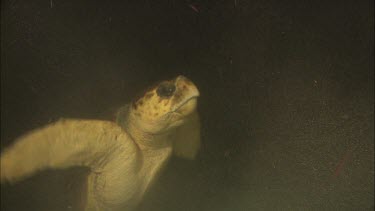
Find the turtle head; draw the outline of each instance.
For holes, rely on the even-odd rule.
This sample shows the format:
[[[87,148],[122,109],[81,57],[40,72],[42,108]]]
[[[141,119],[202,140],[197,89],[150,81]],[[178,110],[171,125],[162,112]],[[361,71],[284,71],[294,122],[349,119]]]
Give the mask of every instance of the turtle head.
[[[193,113],[196,109],[197,99],[199,95],[199,91],[192,81],[183,76],[178,76],[177,78],[170,80],[161,82],[144,93],[143,96],[133,101],[129,109],[130,122],[138,128],[147,133],[154,134],[158,134],[166,132],[170,129],[183,124],[186,117]]]

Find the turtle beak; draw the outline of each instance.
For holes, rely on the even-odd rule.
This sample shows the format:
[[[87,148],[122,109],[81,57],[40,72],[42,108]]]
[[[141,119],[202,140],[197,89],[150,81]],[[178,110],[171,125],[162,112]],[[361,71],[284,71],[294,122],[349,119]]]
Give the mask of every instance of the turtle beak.
[[[179,88],[181,90],[188,89],[188,93],[187,94],[191,96],[189,97],[199,97],[200,94],[198,89],[194,83],[190,80],[184,76],[180,75],[175,80],[175,86]]]
[[[187,115],[194,111],[196,107],[197,102],[197,98],[198,98],[200,94],[198,89],[192,81],[187,78],[183,76],[179,76],[175,79],[175,83],[176,91],[172,99],[174,104],[173,112],[177,112],[181,114]]]

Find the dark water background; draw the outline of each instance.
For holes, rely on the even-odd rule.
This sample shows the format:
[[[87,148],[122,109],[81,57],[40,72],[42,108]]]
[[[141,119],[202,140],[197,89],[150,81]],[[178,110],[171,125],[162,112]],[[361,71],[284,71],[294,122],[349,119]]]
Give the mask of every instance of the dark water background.
[[[196,210],[374,210],[374,18],[373,1],[338,0],[334,1],[223,0],[189,1],[166,0],[162,1],[29,0],[2,0],[1,5],[1,148],[8,146],[15,138],[29,130],[44,125],[61,117],[111,119],[116,108],[129,101],[135,94],[155,81],[183,74],[193,80],[201,91],[199,106],[203,127],[202,132],[203,148],[196,162],[173,158],[140,207],[141,211]],[[5,185],[1,186],[1,210],[76,210],[78,190],[82,177],[77,175],[81,170],[75,169],[68,171],[46,171],[14,186]]]

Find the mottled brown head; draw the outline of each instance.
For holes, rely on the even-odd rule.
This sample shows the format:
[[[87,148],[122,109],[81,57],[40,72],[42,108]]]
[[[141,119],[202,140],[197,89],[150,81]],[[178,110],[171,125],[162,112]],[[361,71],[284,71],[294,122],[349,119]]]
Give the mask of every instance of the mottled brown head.
[[[161,133],[173,127],[180,125],[184,122],[185,117],[189,115],[195,111],[199,92],[197,88],[190,80],[183,76],[179,76],[172,80],[162,82],[148,91],[141,97],[132,103],[130,110],[131,120],[141,129],[149,133]]]

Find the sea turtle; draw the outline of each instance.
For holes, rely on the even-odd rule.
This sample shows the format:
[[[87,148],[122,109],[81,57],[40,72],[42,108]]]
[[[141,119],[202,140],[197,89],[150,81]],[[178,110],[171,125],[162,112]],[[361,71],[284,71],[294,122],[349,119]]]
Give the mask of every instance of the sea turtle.
[[[61,169],[73,166],[86,166],[91,169],[87,181],[87,200],[85,210],[93,210],[108,211],[126,207],[128,211],[135,208],[148,188],[173,152],[178,156],[191,159],[195,157],[200,145],[200,130],[199,119],[196,109],[197,99],[199,95],[198,89],[190,80],[183,76],[179,76],[172,80],[162,82],[145,92],[143,96],[135,100],[130,104],[121,108],[118,113],[116,122],[96,120],[68,119],[63,119],[31,132],[19,138],[14,145],[6,149],[1,155],[1,181],[14,182],[25,178],[41,170],[49,168],[56,168]]]

